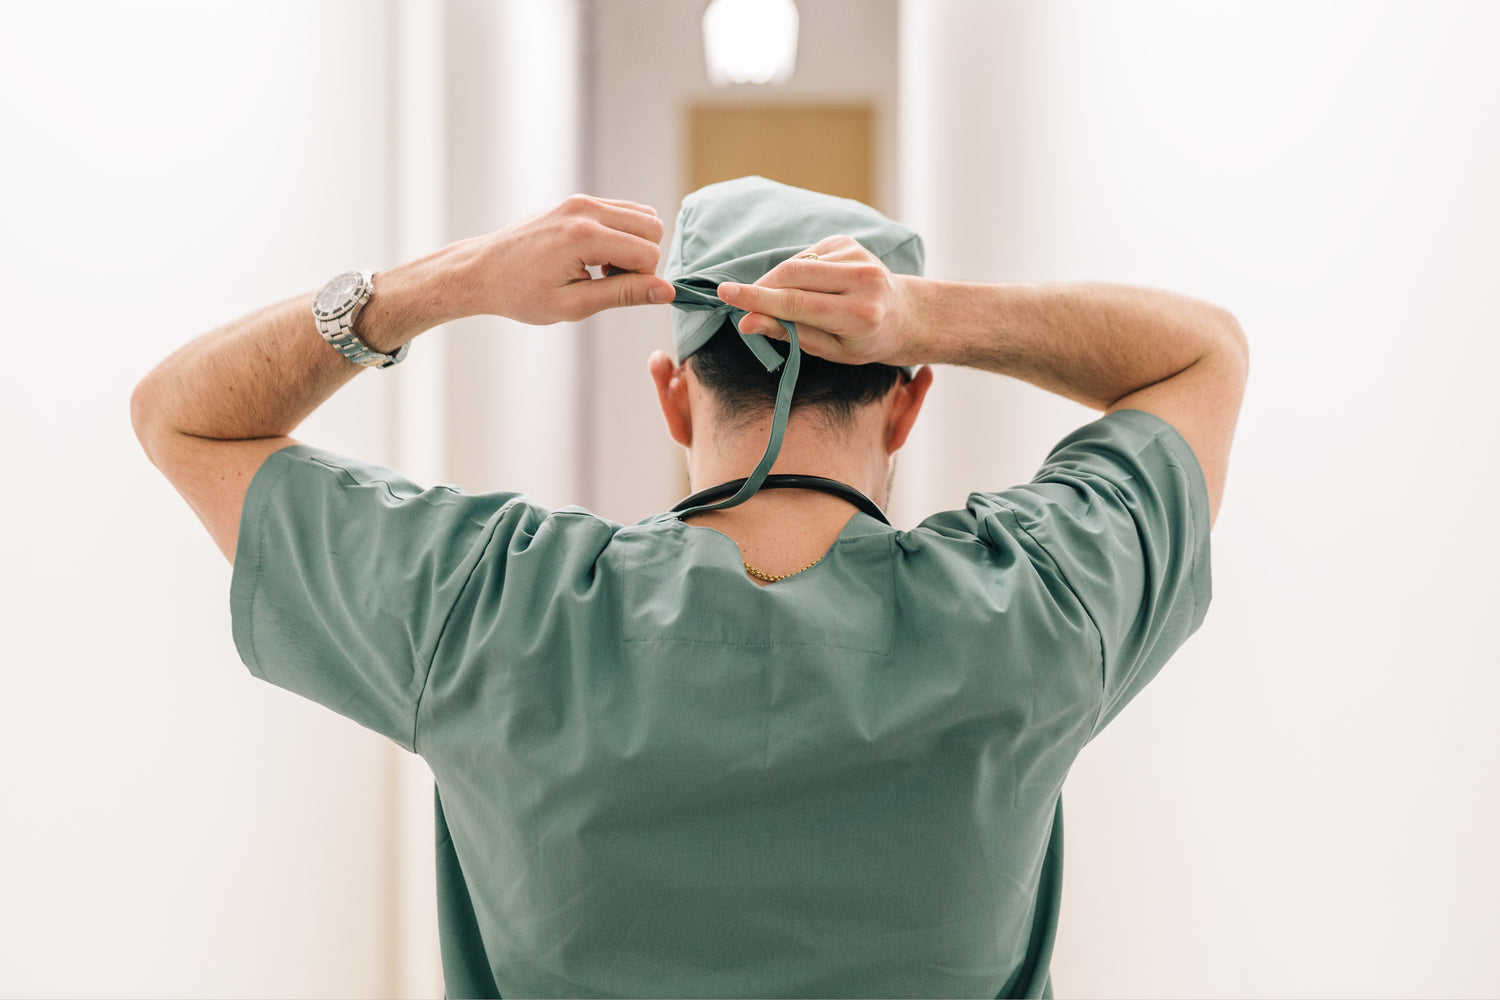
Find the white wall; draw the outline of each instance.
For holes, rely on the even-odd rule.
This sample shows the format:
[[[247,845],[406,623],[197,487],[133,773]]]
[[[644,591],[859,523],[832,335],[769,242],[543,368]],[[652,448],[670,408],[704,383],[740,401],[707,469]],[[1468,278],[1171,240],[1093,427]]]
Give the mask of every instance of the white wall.
[[[1083,754],[1065,790],[1069,860],[1055,976],[1060,996],[1492,996],[1500,991],[1500,863],[1493,849],[1500,734],[1492,719],[1500,678],[1491,632],[1500,537],[1490,498],[1496,490],[1493,385],[1500,354],[1490,290],[1500,266],[1500,66],[1493,58],[1500,8],[1487,4],[972,2],[906,2],[902,22],[903,193],[910,221],[928,235],[932,274],[992,280],[1102,279],[1174,288],[1225,305],[1238,315],[1252,343],[1252,377],[1214,543],[1215,604],[1204,627],[1149,690]],[[1028,476],[1050,445],[1088,413],[1015,383],[942,370],[932,392],[903,485],[910,510],[950,503],[978,483],[1003,485]]]
[[[543,211],[580,190],[583,185],[579,5],[571,0],[449,0],[447,36],[448,240],[475,235]],[[535,328],[492,316],[456,322],[443,338],[447,359],[447,394],[451,424],[446,439],[447,476],[468,489],[524,489],[549,507],[576,503],[583,473],[577,447],[580,368],[579,329],[569,324]]]
[[[149,3],[0,3],[0,294],[9,335],[0,382],[0,417],[10,432],[10,486],[0,504],[0,615],[9,721],[0,731],[0,995],[299,996],[439,995],[432,887],[431,779],[421,764],[337,716],[250,678],[229,636],[228,567],[190,512],[139,451],[128,422],[129,392],[150,366],[197,333],[360,264],[379,268],[549,205],[579,188],[578,4],[460,0],[334,0],[225,5],[156,1]],[[298,436],[324,446],[405,467],[422,479],[489,488],[501,466],[552,503],[573,487],[578,469],[567,417],[553,421],[560,437],[537,444],[530,420],[543,405],[576,410],[575,330],[554,326],[545,340],[525,339],[495,319],[420,340],[401,369],[360,377],[305,424]]]
[[[0,19],[0,219],[0,283],[8,333],[0,408],[10,441],[1,561],[6,696],[0,863],[0,992],[9,995],[325,995],[380,992],[388,970],[389,892],[371,873],[389,867],[390,837],[368,820],[389,810],[388,754],[381,740],[248,677],[229,639],[228,567],[187,508],[136,446],[128,415],[129,392],[151,364],[200,331],[388,252],[386,218],[363,207],[388,202],[389,177],[383,155],[352,169],[328,149],[330,123],[368,135],[371,148],[385,149],[388,118],[362,82],[385,72],[385,17],[362,18],[362,3],[78,5],[7,4]],[[385,436],[360,414],[381,410],[388,385],[369,378],[308,424],[306,433],[333,446],[381,457]],[[330,52],[318,43],[336,35],[347,40]]]

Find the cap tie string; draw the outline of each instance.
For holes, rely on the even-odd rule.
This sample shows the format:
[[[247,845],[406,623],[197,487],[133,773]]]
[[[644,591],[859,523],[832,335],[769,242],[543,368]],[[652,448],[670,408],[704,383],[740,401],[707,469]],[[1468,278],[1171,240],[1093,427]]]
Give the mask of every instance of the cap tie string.
[[[679,513],[681,517],[700,512],[736,506],[753,496],[763,483],[779,454],[789,416],[792,399],[800,369],[802,355],[795,323],[778,320],[789,335],[790,350],[785,360],[772,348],[763,335],[753,335],[743,338],[770,372],[782,367],[773,413],[771,430],[767,446],[758,464],[736,493],[723,501],[693,507]],[[762,348],[774,358],[775,364],[771,364],[757,347]]]

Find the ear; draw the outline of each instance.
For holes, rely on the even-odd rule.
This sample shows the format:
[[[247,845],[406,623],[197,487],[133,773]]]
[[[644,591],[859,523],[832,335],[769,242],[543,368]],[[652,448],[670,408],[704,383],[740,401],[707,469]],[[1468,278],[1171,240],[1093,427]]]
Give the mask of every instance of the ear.
[[[692,423],[688,388],[685,369],[676,365],[665,352],[655,351],[648,360],[648,371],[654,383],[660,406],[670,434],[674,441],[685,448],[692,445]]]
[[[931,367],[923,364],[910,379],[899,383],[893,388],[886,428],[886,449],[888,454],[893,454],[903,446],[920,411],[933,379]]]

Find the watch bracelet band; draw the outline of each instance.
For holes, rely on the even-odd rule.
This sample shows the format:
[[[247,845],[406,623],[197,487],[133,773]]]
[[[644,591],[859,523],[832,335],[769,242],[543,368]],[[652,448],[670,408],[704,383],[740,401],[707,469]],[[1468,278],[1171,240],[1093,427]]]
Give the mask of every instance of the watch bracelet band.
[[[326,341],[348,360],[365,367],[382,368],[390,367],[403,359],[409,345],[403,345],[395,354],[385,354],[375,351],[358,338],[353,329],[351,316],[347,314],[336,321],[319,320],[317,324],[321,334]]]

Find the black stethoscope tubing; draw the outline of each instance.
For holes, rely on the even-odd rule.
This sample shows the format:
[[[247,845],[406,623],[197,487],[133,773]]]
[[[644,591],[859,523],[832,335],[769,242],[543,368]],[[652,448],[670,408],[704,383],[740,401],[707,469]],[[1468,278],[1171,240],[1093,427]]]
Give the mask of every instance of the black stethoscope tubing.
[[[851,503],[863,512],[888,525],[890,521],[875,502],[858,490],[841,482],[824,477],[799,474],[774,474],[766,477],[760,489],[809,489],[834,495]],[[747,480],[742,478],[713,486],[688,496],[672,508],[673,513],[733,496]]]

